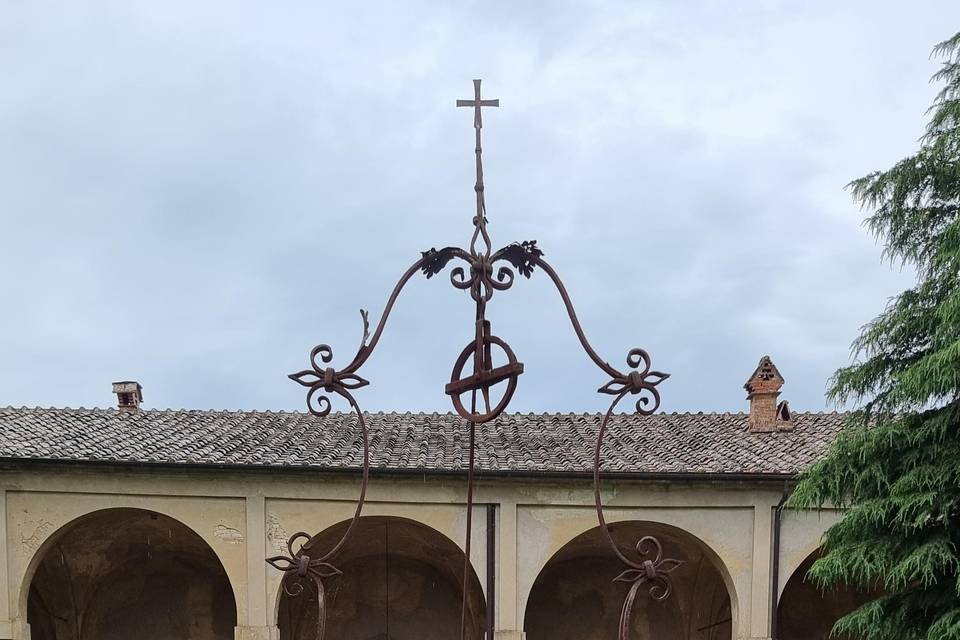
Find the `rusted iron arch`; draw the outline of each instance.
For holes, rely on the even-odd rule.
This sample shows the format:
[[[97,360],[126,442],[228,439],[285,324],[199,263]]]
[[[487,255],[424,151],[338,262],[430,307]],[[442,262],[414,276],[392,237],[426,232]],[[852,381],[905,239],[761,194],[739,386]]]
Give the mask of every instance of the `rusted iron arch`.
[[[640,559],[633,562],[618,549],[606,531],[599,491],[600,455],[603,435],[615,406],[627,395],[641,395],[634,406],[639,414],[650,415],[660,406],[660,396],[656,386],[669,375],[651,369],[651,358],[645,350],[633,347],[625,358],[630,372],[621,372],[599,356],[586,337],[566,288],[552,266],[546,262],[535,240],[512,243],[494,252],[487,228],[482,161],[482,107],[499,107],[499,100],[481,99],[480,80],[474,80],[474,99],[456,101],[457,106],[474,108],[476,175],[476,208],[469,251],[458,247],[430,248],[406,270],[392,291],[371,338],[368,313],[362,309],[363,334],[358,351],[349,364],[339,370],[329,365],[333,358],[333,349],[324,343],[313,348],[310,355],[311,367],[288,376],[309,389],[306,402],[310,413],[321,418],[331,412],[330,393],[345,398],[356,412],[363,437],[363,477],[356,512],[342,538],[330,551],[318,556],[312,551],[313,538],[304,533],[291,538],[288,555],[267,559],[273,566],[284,571],[284,579],[312,579],[317,583],[319,613],[324,614],[323,579],[339,572],[327,561],[343,547],[362,511],[369,477],[369,442],[364,416],[351,392],[370,383],[356,374],[378,345],[393,306],[406,284],[420,270],[428,279],[444,270],[452,260],[462,263],[452,268],[448,277],[455,288],[469,292],[476,306],[474,337],[457,358],[446,390],[457,413],[469,423],[469,445],[466,506],[465,577],[470,562],[476,426],[494,419],[507,409],[524,368],[506,341],[493,334],[484,312],[494,293],[511,289],[518,273],[529,279],[538,265],[547,274],[560,294],[575,332],[589,358],[611,378],[597,392],[616,396],[600,425],[594,459],[594,476],[597,516],[616,555],[630,568],[614,580],[633,582],[624,605],[623,615],[627,620],[639,586],[650,583],[653,598],[666,598],[670,591],[669,570],[677,562],[662,559],[659,540],[645,535],[636,546]],[[506,388],[498,402],[492,402],[490,388],[506,382]],[[464,582],[461,640],[466,629],[467,586]],[[493,366],[494,347],[505,353],[507,365]],[[323,614],[318,619],[317,640],[323,638]],[[621,620],[620,640],[627,640],[628,629]],[[293,549],[293,540],[305,540],[297,550]],[[465,371],[472,360],[472,374]],[[464,399],[469,394],[469,410]]]

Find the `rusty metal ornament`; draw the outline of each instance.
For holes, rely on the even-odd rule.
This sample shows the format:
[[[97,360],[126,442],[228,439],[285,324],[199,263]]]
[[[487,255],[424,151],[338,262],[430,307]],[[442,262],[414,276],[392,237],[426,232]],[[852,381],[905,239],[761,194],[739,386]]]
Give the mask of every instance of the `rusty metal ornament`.
[[[649,594],[655,601],[663,601],[672,593],[671,572],[683,563],[679,560],[663,558],[662,547],[658,539],[652,536],[643,536],[636,545],[636,550],[641,559],[639,563],[631,561],[622,555],[620,556],[631,568],[624,571],[613,580],[617,582],[623,582],[631,585],[623,605],[619,625],[619,638],[624,639],[628,638],[632,610],[636,596],[642,586],[647,585]]]
[[[287,542],[288,556],[281,555],[267,558],[266,562],[283,573],[281,584],[284,591],[288,596],[295,597],[303,594],[305,590],[304,581],[311,580],[316,590],[318,610],[316,630],[316,638],[324,638],[326,615],[325,591],[323,579],[343,574],[341,571],[326,561],[336,550],[331,551],[314,560],[307,552],[311,550],[312,537],[304,532],[297,532]],[[294,545],[301,539],[305,540],[295,552]]]
[[[662,547],[658,539],[652,536],[642,536],[635,548],[641,559],[633,561],[622,551],[614,539],[604,517],[601,490],[601,459],[603,439],[613,413],[622,399],[631,394],[640,396],[635,405],[636,412],[642,415],[651,415],[661,403],[656,386],[669,375],[650,370],[651,361],[648,354],[640,349],[633,349],[628,353],[627,362],[634,370],[625,376],[620,373],[597,391],[616,396],[601,420],[594,451],[593,478],[595,507],[601,531],[617,558],[629,568],[615,578],[615,582],[631,583],[622,608],[618,634],[618,640],[628,640],[633,606],[640,588],[645,584],[649,584],[649,594],[654,600],[663,601],[672,593],[672,583],[669,573],[681,565],[684,561],[662,558]],[[642,363],[643,370],[635,369]]]
[[[495,294],[512,288],[517,273],[529,279],[538,267],[552,281],[565,306],[570,321],[585,353],[611,379],[597,391],[615,396],[600,423],[594,454],[593,480],[598,523],[614,553],[628,568],[613,580],[630,584],[621,615],[618,640],[628,640],[633,604],[641,587],[647,584],[651,598],[662,601],[673,591],[669,573],[683,562],[662,557],[661,543],[653,536],[644,536],[636,543],[637,561],[628,557],[615,542],[605,521],[601,496],[601,451],[603,438],[616,406],[628,395],[640,395],[634,407],[640,415],[650,415],[661,405],[657,386],[670,375],[652,370],[650,356],[641,348],[630,349],[626,360],[630,371],[623,373],[601,358],[588,341],[563,283],[534,240],[512,243],[494,252],[488,231],[484,192],[481,136],[483,107],[499,107],[499,100],[481,99],[481,80],[474,80],[474,98],[456,101],[456,106],[474,108],[476,176],[476,210],[469,250],[456,247],[426,250],[403,274],[392,291],[372,335],[367,311],[361,310],[363,336],[354,358],[341,369],[329,366],[333,359],[333,348],[321,343],[310,352],[310,368],[287,376],[308,389],[306,406],[312,415],[323,418],[331,412],[330,394],[344,397],[355,412],[362,437],[362,479],[356,510],[343,535],[331,549],[321,554],[313,549],[314,538],[303,532],[295,534],[288,542],[289,555],[270,557],[266,561],[283,573],[282,583],[285,594],[296,597],[304,592],[304,581],[312,580],[318,595],[318,619],[315,640],[324,638],[326,607],[324,581],[342,573],[328,561],[343,548],[360,517],[369,480],[369,437],[364,415],[351,392],[370,383],[356,374],[377,347],[395,302],[408,281],[420,271],[428,279],[440,273],[452,262],[457,262],[448,277],[455,288],[469,292],[476,308],[473,337],[456,359],[449,382],[444,389],[457,413],[469,423],[469,440],[461,629],[461,640],[466,640],[475,457],[475,427],[498,417],[508,407],[524,368],[507,342],[492,333],[485,307]],[[502,354],[507,363],[494,367],[494,353]],[[502,388],[498,401],[491,392]],[[299,547],[294,551],[295,542],[303,540]]]

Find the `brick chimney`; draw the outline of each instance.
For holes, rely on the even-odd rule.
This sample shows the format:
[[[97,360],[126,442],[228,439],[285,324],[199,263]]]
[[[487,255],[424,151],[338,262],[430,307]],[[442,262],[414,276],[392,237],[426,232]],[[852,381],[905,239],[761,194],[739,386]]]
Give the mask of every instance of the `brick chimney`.
[[[777,399],[780,394],[780,390],[785,381],[772,361],[769,356],[763,356],[757,367],[744,386],[748,394],[747,398],[750,402],[749,419],[749,431],[758,433],[782,431],[791,431],[793,427],[792,418],[787,401],[778,403]]]
[[[134,412],[138,411],[139,406],[143,399],[142,392],[142,387],[137,381],[121,381],[112,383],[113,393],[117,394],[118,404],[118,409],[122,411],[129,411]]]

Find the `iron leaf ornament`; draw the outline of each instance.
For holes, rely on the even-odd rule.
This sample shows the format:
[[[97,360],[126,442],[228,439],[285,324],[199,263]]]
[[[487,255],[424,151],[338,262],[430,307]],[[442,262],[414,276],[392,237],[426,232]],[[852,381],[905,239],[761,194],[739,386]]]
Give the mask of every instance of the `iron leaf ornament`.
[[[628,374],[616,376],[597,390],[601,393],[618,396],[629,394],[643,394],[637,401],[635,408],[640,415],[652,415],[660,404],[660,396],[656,387],[670,375],[657,371],[651,371],[651,359],[644,349],[634,348],[628,353],[627,364],[632,370]],[[642,370],[638,370],[642,363]]]
[[[510,262],[519,271],[521,275],[529,279],[532,276],[535,265],[535,259],[543,256],[543,252],[536,246],[536,240],[510,244],[499,251],[498,254],[501,258]]]
[[[615,578],[613,582],[623,582],[631,585],[622,608],[619,626],[619,634],[621,638],[629,638],[629,629],[632,616],[632,610],[637,594],[642,587],[647,586],[650,597],[657,601],[664,601],[672,592],[672,582],[670,573],[681,565],[683,561],[663,557],[662,547],[658,539],[652,536],[643,536],[636,545],[636,550],[641,559],[639,563],[624,559],[632,568],[625,570]]]
[[[434,248],[429,249],[428,251],[422,252],[423,260],[423,264],[420,269],[428,279],[441,272],[454,257],[456,252],[461,250],[455,247],[447,247],[438,251]]]
[[[551,280],[563,302],[573,328],[586,354],[610,379],[598,392],[615,396],[600,424],[594,454],[594,492],[598,521],[613,551],[628,568],[613,580],[631,585],[624,601],[619,636],[620,640],[628,640],[630,612],[640,587],[649,584],[651,597],[664,600],[672,590],[669,574],[681,562],[663,558],[660,542],[652,536],[643,536],[636,546],[640,562],[626,557],[614,542],[605,522],[600,492],[601,451],[604,434],[617,404],[628,395],[641,395],[634,406],[640,415],[651,415],[661,404],[657,386],[670,376],[651,369],[651,358],[644,349],[632,348],[626,359],[629,371],[621,372],[599,356],[586,337],[567,290],[535,240],[512,243],[494,252],[487,226],[481,145],[482,107],[499,107],[499,100],[481,98],[481,80],[473,80],[474,98],[455,101],[458,107],[472,107],[474,114],[476,179],[475,183],[476,211],[472,218],[473,231],[468,248],[450,247],[428,249],[404,272],[392,291],[372,333],[367,312],[362,310],[363,338],[355,357],[341,368],[332,367],[333,349],[324,343],[310,350],[310,368],[288,375],[292,380],[307,388],[307,408],[314,417],[325,417],[331,412],[331,394],[345,399],[353,410],[362,436],[362,482],[354,515],[338,543],[320,556],[313,548],[314,541],[307,533],[297,533],[288,544],[289,555],[270,558],[266,561],[282,572],[285,592],[292,597],[303,592],[302,580],[312,580],[317,588],[319,613],[316,640],[323,640],[326,601],[323,580],[341,574],[329,561],[344,547],[362,512],[369,478],[369,437],[364,415],[351,392],[370,384],[357,373],[377,346],[395,302],[410,279],[419,272],[429,279],[451,266],[448,279],[456,289],[468,292],[477,310],[471,337],[455,361],[450,380],[443,388],[458,413],[469,427],[461,639],[466,640],[475,457],[475,428],[503,414],[511,400],[524,367],[506,341],[492,333],[491,324],[486,317],[486,307],[496,293],[512,288],[517,273],[529,280],[537,269]],[[299,586],[288,589],[288,581]],[[295,552],[293,543],[302,540]]]
[[[312,582],[316,590],[318,611],[315,637],[320,638],[324,636],[326,617],[325,588],[323,580],[342,574],[341,571],[326,561],[326,556],[313,560],[307,552],[312,548],[313,538],[305,532],[297,532],[287,542],[288,555],[280,555],[267,558],[266,562],[284,573],[281,582],[284,593],[292,597],[298,597],[305,592],[304,581],[308,580]],[[294,545],[300,539],[304,540],[295,552]]]

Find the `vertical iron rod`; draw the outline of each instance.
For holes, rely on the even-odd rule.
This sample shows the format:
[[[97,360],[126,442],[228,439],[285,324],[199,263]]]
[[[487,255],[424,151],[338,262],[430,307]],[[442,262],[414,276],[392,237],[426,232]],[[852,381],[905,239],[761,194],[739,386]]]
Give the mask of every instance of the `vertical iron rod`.
[[[488,503],[486,513],[487,517],[486,538],[486,569],[487,573],[486,580],[487,587],[486,591],[487,635],[488,640],[494,640],[496,620],[495,612],[496,602],[496,514],[496,505]]]
[[[460,640],[467,640],[466,632],[468,612],[468,594],[470,582],[469,577],[472,567],[470,557],[471,550],[472,520],[475,444],[475,436],[476,424],[470,421],[469,438],[468,471],[467,476],[466,530],[464,550],[464,559],[462,583],[462,603]],[[476,390],[472,391],[472,411],[476,411]]]

